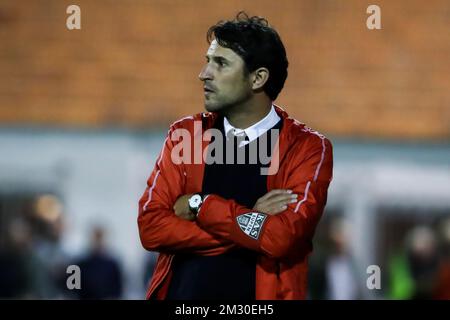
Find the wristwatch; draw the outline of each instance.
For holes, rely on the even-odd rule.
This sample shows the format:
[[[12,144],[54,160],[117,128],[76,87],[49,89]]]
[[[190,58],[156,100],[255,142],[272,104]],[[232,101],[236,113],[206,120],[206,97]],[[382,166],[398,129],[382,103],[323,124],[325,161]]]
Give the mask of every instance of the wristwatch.
[[[203,197],[201,194],[197,193],[198,194],[194,194],[188,199],[188,203],[190,211],[197,216],[203,202]]]

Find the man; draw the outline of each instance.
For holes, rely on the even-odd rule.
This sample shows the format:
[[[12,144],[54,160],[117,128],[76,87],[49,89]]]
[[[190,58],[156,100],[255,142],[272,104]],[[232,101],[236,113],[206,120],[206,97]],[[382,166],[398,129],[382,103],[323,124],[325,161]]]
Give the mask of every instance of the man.
[[[273,104],[286,81],[288,63],[284,46],[276,31],[262,18],[239,13],[234,20],[220,22],[208,29],[207,38],[210,45],[206,55],[206,62],[199,76],[204,85],[205,108],[208,112],[184,118],[172,124],[155,167],[148,180],[148,185],[139,203],[138,225],[142,244],[146,249],[160,252],[154,275],[147,294],[147,299],[304,299],[306,295],[307,273],[307,257],[312,249],[312,238],[326,202],[328,188],[332,175],[332,147],[328,140],[287,115],[284,110]],[[269,163],[260,155],[263,149],[268,149]]]

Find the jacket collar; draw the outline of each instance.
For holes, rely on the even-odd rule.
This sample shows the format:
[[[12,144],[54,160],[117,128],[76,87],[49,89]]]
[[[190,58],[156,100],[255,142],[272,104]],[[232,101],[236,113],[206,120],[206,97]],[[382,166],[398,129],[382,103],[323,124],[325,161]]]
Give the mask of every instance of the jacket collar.
[[[277,105],[273,104],[274,109],[280,118],[282,119],[283,123],[279,138],[279,160],[281,164],[285,156],[292,146],[296,141],[297,132],[304,127],[304,124],[290,117],[288,113],[284,109]],[[219,114],[214,112],[206,112],[200,114],[201,118],[203,122],[203,131],[213,127],[216,120],[219,118]]]
[[[266,116],[256,123],[244,129],[235,128],[228,120],[225,116],[224,119],[224,126],[225,136],[228,137],[231,131],[233,135],[240,135],[244,134],[248,137],[248,141],[242,143],[245,144],[255,140],[260,136],[273,127],[279,122],[280,118],[275,110],[273,104],[269,112]]]

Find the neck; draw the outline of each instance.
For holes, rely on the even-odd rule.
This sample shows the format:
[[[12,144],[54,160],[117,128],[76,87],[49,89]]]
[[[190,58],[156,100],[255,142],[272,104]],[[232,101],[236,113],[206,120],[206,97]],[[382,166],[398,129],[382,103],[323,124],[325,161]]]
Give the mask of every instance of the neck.
[[[236,128],[243,129],[247,128],[263,119],[269,112],[272,105],[272,101],[266,97],[256,98],[256,97],[242,104],[237,105],[224,115],[232,126]]]

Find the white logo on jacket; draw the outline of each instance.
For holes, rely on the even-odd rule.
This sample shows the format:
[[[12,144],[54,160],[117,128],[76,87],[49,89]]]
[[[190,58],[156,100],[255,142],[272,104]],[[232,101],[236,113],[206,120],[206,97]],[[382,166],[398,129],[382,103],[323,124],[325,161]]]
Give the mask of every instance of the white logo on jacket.
[[[259,238],[260,232],[267,216],[264,214],[256,212],[251,212],[239,216],[236,218],[239,226],[242,231],[253,239],[258,240]]]

